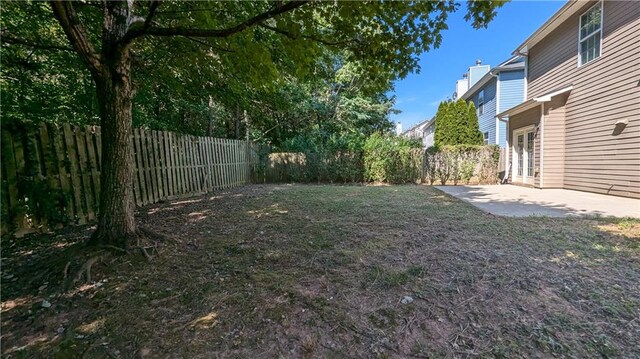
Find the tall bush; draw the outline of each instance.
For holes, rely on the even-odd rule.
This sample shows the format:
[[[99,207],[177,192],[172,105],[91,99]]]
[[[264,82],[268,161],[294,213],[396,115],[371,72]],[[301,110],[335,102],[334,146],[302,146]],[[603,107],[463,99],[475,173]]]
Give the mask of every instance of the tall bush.
[[[452,141],[450,137],[452,132],[449,127],[452,125],[452,121],[450,121],[449,114],[450,114],[449,107],[451,103],[450,101],[442,101],[439,105],[435,118],[434,143],[435,146],[442,146],[447,144]]]
[[[473,178],[476,183],[496,183],[498,179],[499,146],[493,145],[479,146],[477,145],[454,145],[456,146],[430,147],[425,153],[425,166],[424,173],[426,174],[428,182],[432,184],[437,181],[444,185],[451,182],[455,185],[462,181],[467,185]]]
[[[317,129],[315,130],[300,134],[284,142],[269,155],[266,163],[264,176],[265,180],[272,182],[362,182],[364,177],[364,167],[362,161],[363,147],[366,137],[360,133],[348,133],[330,134]]]
[[[470,100],[467,105],[467,115],[465,118],[466,122],[463,124],[462,128],[466,130],[465,137],[463,141],[459,144],[478,145],[482,145],[484,141],[483,140],[483,136],[479,128],[479,121],[474,103]],[[460,105],[462,108],[463,104]]]
[[[459,145],[463,144],[472,145],[481,145],[483,141],[482,135],[479,129],[478,117],[472,101],[468,103],[461,98],[457,101],[453,102],[450,101],[441,103],[436,114],[436,125],[434,137],[434,142],[436,146]]]
[[[364,154],[365,180],[368,181],[394,183],[403,183],[414,182],[422,176],[423,162],[423,153],[420,143],[416,141],[402,137],[388,135],[374,134],[366,140],[364,147]]]

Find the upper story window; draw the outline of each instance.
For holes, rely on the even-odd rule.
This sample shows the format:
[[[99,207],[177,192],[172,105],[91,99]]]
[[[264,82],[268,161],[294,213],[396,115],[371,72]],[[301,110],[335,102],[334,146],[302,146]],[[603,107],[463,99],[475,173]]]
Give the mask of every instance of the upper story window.
[[[602,2],[600,2],[592,7],[580,17],[579,38],[579,66],[583,65],[596,59],[601,55],[602,23]]]
[[[482,115],[484,112],[484,90],[481,90],[478,95],[478,103],[477,108],[478,106],[477,112],[478,110],[478,115]]]

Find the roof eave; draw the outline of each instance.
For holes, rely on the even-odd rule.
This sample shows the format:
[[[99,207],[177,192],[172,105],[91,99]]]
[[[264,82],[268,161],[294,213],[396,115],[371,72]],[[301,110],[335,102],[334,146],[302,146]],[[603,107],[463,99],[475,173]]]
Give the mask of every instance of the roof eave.
[[[540,103],[532,99],[530,99],[504,111],[503,112],[496,115],[499,119],[504,119],[509,117],[510,116],[521,113],[530,109],[538,105]]]
[[[469,89],[459,98],[466,100],[483,87],[490,82],[491,78],[495,78],[499,72],[506,71],[514,71],[524,69],[524,63],[517,63],[519,64],[514,64],[495,67],[488,72]]]
[[[566,87],[549,93],[539,97],[535,97],[502,112],[496,115],[499,119],[505,120],[505,116],[506,117],[521,113],[534,107],[542,103],[551,101],[555,97],[569,92],[573,89],[572,85]]]
[[[512,55],[527,55],[530,48],[546,37],[551,32],[557,28],[557,27],[580,9],[584,2],[570,0],[564,5],[541,26],[522,43],[515,49]]]

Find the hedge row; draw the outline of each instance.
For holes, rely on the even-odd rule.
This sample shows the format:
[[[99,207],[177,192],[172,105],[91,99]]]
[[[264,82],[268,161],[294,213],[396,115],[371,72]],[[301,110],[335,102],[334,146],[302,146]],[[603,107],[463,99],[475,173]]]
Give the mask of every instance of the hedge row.
[[[265,154],[263,164],[259,170],[258,181],[273,182],[326,182],[337,183],[379,182],[396,184],[401,183],[457,184],[480,183],[497,183],[498,177],[499,147],[494,145],[481,146],[465,145],[434,147],[425,150],[420,148],[413,141],[393,136],[372,135],[366,142],[362,151],[289,152]]]
[[[481,146],[473,145],[454,145],[456,146],[430,147],[425,153],[425,179],[428,183],[433,185],[436,181],[443,185],[452,183],[457,186],[460,183],[468,184],[472,182],[480,184],[490,184],[497,183],[499,179],[499,173],[498,168],[500,152],[498,145],[485,145]]]

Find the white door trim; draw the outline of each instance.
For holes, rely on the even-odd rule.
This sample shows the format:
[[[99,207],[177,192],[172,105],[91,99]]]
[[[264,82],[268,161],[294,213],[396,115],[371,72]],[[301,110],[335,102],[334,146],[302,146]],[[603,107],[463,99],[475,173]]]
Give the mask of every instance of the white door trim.
[[[521,127],[513,130],[512,135],[512,181],[517,183],[532,184],[534,183],[534,173],[531,173],[528,177],[526,174],[526,170],[529,166],[528,162],[527,133],[534,133],[535,137],[535,125],[528,125],[530,126]],[[523,176],[518,176],[519,164],[519,158],[517,150],[518,142],[518,136],[523,135]],[[534,146],[533,150],[534,154],[533,158],[535,158],[535,139],[534,142]]]

